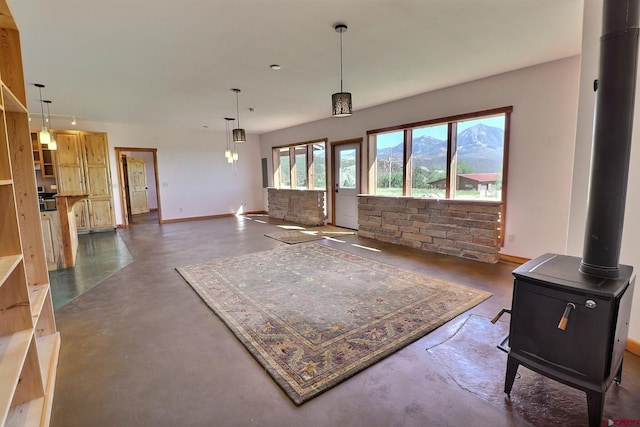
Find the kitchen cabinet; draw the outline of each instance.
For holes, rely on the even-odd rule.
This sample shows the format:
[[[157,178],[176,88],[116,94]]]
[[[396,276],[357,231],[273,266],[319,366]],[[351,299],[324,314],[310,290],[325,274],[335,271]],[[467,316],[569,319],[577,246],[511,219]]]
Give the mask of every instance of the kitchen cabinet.
[[[54,131],[58,146],[57,155],[57,177],[58,193],[68,195],[88,194],[87,199],[75,203],[74,212],[78,232],[109,230],[115,229],[115,220],[111,179],[108,151],[107,133],[65,130]]]
[[[32,152],[34,165],[36,170],[40,170],[42,178],[55,178],[55,151],[49,149],[47,145],[42,145],[39,141],[39,132],[30,132],[31,138]]]

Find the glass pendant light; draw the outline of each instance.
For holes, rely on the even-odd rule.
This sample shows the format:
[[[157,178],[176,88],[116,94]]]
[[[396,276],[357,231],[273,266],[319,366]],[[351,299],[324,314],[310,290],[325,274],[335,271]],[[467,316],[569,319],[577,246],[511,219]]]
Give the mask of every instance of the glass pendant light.
[[[225,134],[226,140],[225,159],[226,157],[228,163],[233,163],[233,155],[230,148],[231,148],[231,143],[230,128],[233,129],[233,124],[232,122],[236,119],[227,117],[225,118],[226,122],[226,132]]]
[[[57,150],[57,143],[52,132],[51,131],[51,123],[50,108],[50,104],[53,102],[49,100],[43,100],[43,102],[47,104],[47,121],[49,125],[49,131],[48,129],[49,137],[50,137],[48,145],[48,149],[52,151]]]
[[[39,133],[39,141],[41,145],[48,145],[50,141],[50,135],[45,123],[44,107],[43,103],[42,94],[42,89],[45,85],[37,83],[33,85],[39,88],[42,119],[42,127]]]
[[[343,24],[337,24],[334,28],[336,32],[340,33],[340,92],[332,94],[332,113],[333,117],[347,117],[352,115],[352,98],[351,93],[343,91],[343,49],[342,34],[347,31],[347,26]]]

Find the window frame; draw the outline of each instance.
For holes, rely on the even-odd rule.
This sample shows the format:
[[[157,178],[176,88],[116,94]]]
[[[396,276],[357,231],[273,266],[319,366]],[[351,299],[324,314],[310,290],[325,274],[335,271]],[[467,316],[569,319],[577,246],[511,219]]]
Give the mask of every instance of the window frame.
[[[325,159],[325,186],[324,191],[327,191],[328,180],[326,176],[327,172],[327,152],[328,138],[322,138],[308,141],[276,146],[272,147],[273,179],[273,184],[274,188],[302,189],[314,190],[314,177],[315,175],[313,166],[314,162],[314,145],[322,143],[324,145]],[[283,187],[280,182],[280,154],[286,147],[289,152],[289,161],[290,185],[287,187]],[[305,152],[306,164],[303,166],[306,170],[306,188],[297,187],[297,170],[302,166],[297,164],[296,159],[296,154],[301,155],[300,151],[296,151],[304,148]]]

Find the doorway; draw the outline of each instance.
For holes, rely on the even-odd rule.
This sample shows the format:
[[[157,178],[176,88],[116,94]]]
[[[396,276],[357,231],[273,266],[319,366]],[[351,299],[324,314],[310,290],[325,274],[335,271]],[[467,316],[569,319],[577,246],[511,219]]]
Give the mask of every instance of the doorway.
[[[358,199],[357,195],[361,192],[361,158],[360,153],[361,149],[362,139],[340,141],[332,143],[332,174],[333,190],[332,195],[333,217],[333,224],[337,226],[353,229],[358,229]]]
[[[153,148],[115,147],[119,168],[119,190],[123,223],[124,228],[134,224],[146,222],[150,219],[160,224],[162,223],[162,218],[157,161],[157,149]],[[144,220],[138,220],[143,216]]]

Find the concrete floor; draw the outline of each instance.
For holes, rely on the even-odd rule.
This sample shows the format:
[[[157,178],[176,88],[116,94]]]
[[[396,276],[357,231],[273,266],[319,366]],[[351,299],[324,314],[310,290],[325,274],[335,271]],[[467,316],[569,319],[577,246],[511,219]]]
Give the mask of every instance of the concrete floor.
[[[225,218],[159,225],[155,221],[135,220],[130,228],[116,232],[133,256],[133,261],[55,311],[62,340],[51,426],[463,426],[505,426],[550,425],[581,426],[587,423],[586,397],[577,391],[520,368],[523,377],[516,380],[510,401],[501,390],[507,356],[496,348],[496,338],[508,330],[508,314],[494,327],[487,320],[511,302],[513,264],[503,263],[492,265],[419,251],[352,236],[341,238],[345,243],[323,240],[324,244],[404,268],[492,292],[494,296],[435,331],[299,407],[295,406],[237,339],[176,272],[174,267],[278,247],[285,244],[264,236],[279,223],[263,216]],[[607,395],[604,415],[614,420],[640,420],[640,357],[626,353],[622,386],[612,386]],[[351,244],[380,249],[378,253]]]

